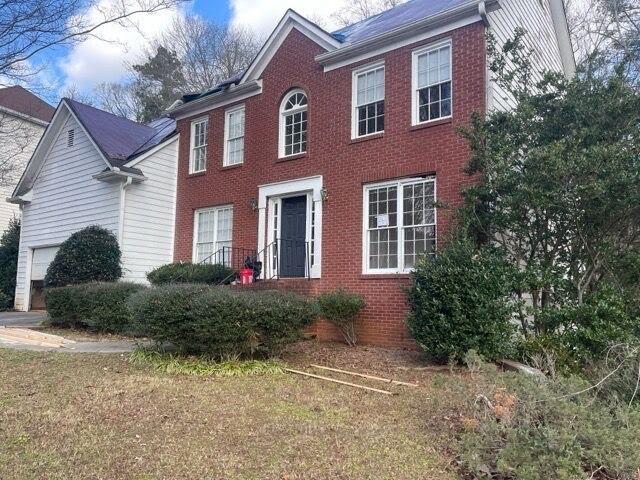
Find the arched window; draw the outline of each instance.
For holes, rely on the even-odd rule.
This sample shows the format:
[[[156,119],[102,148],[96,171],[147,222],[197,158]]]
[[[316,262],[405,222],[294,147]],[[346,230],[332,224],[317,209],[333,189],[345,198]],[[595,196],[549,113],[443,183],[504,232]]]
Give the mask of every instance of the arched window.
[[[307,144],[307,113],[308,107],[306,94],[301,90],[293,90],[286,95],[281,105],[280,111],[279,156],[284,157],[304,153],[306,152]]]

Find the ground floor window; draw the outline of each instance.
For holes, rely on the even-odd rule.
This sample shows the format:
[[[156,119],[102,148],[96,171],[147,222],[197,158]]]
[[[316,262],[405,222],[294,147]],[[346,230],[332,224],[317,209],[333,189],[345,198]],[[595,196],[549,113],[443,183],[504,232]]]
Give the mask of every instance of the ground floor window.
[[[364,273],[393,273],[410,271],[414,266],[419,255],[434,253],[436,244],[436,202],[435,177],[397,180],[364,186]]]
[[[194,221],[194,248],[193,259],[194,263],[228,263],[231,257],[233,218],[233,206],[222,206],[197,210],[196,209]]]

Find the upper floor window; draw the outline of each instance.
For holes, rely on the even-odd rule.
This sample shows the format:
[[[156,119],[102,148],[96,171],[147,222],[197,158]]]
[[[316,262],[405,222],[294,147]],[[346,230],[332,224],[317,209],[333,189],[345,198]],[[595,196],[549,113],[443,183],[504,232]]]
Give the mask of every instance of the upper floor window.
[[[358,69],[353,72],[353,91],[352,132],[352,138],[355,138],[384,131],[385,70],[384,65],[377,64]]]
[[[230,166],[243,163],[244,159],[244,146],[245,124],[245,107],[243,105],[229,110],[225,112],[225,141],[223,166]]]
[[[406,272],[412,269],[421,255],[434,253],[436,244],[435,178],[416,178],[410,179],[396,180],[379,184],[364,186],[364,273],[397,273]]]
[[[208,128],[208,118],[193,121],[191,124],[190,161],[190,167],[189,172],[194,173],[201,172],[206,170],[206,163]]]
[[[301,90],[295,90],[287,94],[281,105],[280,114],[280,125],[279,156],[282,157],[304,153],[306,152],[307,144],[307,117],[308,107],[306,94]]]
[[[414,51],[412,55],[412,99],[413,125],[448,117],[452,115],[452,94],[451,81],[452,77],[451,58],[451,41],[441,43]]]

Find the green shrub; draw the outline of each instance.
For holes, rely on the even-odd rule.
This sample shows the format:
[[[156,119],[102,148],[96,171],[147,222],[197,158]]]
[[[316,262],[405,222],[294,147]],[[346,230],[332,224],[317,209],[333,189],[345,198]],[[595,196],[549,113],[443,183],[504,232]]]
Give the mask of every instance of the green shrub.
[[[554,326],[544,334],[530,337],[520,342],[519,348],[526,362],[541,356],[552,357],[555,361],[555,366],[560,373],[577,373],[605,356],[612,345],[629,344],[636,344],[640,342],[639,334],[640,319],[632,306],[635,299],[631,299],[618,289],[606,285],[599,290],[588,294],[581,305],[570,305],[558,308],[548,308],[545,313],[544,324]]]
[[[108,230],[98,226],[90,226],[71,235],[60,247],[45,276],[45,286],[56,287],[94,282],[116,282],[122,275],[121,262],[121,253],[116,236]]]
[[[355,318],[365,306],[364,299],[360,295],[350,293],[341,288],[335,291],[321,294],[317,297],[317,301],[319,308],[319,314],[324,318],[336,326],[340,330],[348,345],[353,346],[356,344],[355,324]]]
[[[232,282],[234,278],[234,271],[224,265],[218,264],[196,264],[185,262],[181,263],[174,263],[161,266],[148,273],[147,278],[152,285],[162,285],[170,283],[204,284],[213,285],[224,283],[228,284]]]
[[[12,305],[12,298],[5,294],[4,292],[0,291],[0,312],[5,311],[11,309]]]
[[[492,372],[487,368],[483,372],[484,379],[478,382],[477,378],[461,380],[460,391],[452,393],[466,401],[460,416],[463,420],[455,446],[464,478],[490,478],[498,480],[538,480],[542,479],[569,480],[589,478],[626,479],[635,478],[640,467],[640,409],[621,403],[603,401],[597,397],[593,390],[578,394],[589,386],[584,380],[577,378],[559,378],[545,382],[521,374]],[[469,384],[473,384],[473,390],[469,392]]]
[[[297,339],[302,328],[312,322],[315,317],[315,310],[312,303],[299,296],[277,292],[236,292],[224,287],[213,288],[203,285],[187,285],[168,285],[147,290],[135,295],[128,301],[135,328],[142,334],[158,342],[171,342],[182,352],[206,353],[218,357],[233,355],[249,356],[277,354],[283,346]]]
[[[114,332],[132,334],[130,314],[127,307],[127,301],[130,296],[145,288],[141,285],[132,283],[119,282],[117,283],[96,283],[53,288],[45,290],[45,299],[50,322],[57,326],[86,328],[93,331]]]
[[[514,327],[510,320],[514,314],[515,306],[509,298],[513,275],[512,269],[498,254],[488,247],[476,251],[471,241],[453,238],[437,256],[426,256],[420,259],[413,274],[413,285],[409,292],[411,310],[407,321],[410,332],[418,343],[432,359],[442,362],[450,360],[460,361],[469,350],[474,350],[490,361],[511,353]]]
[[[0,238],[0,311],[12,308],[15,293],[17,270],[20,236],[20,222],[17,220],[11,220],[8,227]]]

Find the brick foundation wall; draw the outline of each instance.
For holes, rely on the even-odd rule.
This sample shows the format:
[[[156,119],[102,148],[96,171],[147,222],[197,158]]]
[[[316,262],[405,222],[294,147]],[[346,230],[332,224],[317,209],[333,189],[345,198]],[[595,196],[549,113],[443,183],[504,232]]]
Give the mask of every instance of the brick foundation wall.
[[[469,150],[456,129],[467,123],[473,111],[483,111],[485,107],[485,79],[486,71],[484,26],[478,22],[433,39],[395,50],[374,58],[325,73],[313,58],[323,49],[294,29],[288,36],[263,73],[263,93],[243,101],[246,108],[245,139],[245,160],[241,166],[222,168],[224,125],[224,111],[232,105],[209,111],[208,157],[206,174],[188,175],[190,122],[203,114],[177,122],[181,137],[179,160],[175,260],[192,260],[194,209],[230,204],[234,206],[233,244],[238,247],[257,248],[258,213],[251,209],[250,200],[258,197],[258,186],[285,180],[321,175],[329,196],[323,205],[322,256],[322,278],[308,281],[302,293],[311,294],[340,287],[362,294],[368,305],[358,321],[358,335],[362,343],[403,347],[414,346],[404,324],[407,308],[404,290],[410,281],[407,275],[362,275],[362,204],[363,184],[414,175],[436,174],[438,201],[447,207],[438,210],[438,236],[440,244],[451,228],[454,211],[461,201],[461,190],[471,181],[462,170],[469,157]],[[451,38],[453,51],[453,118],[447,121],[411,128],[411,50],[442,38]],[[351,116],[352,70],[358,66],[381,60],[385,60],[385,133],[362,140],[351,141]],[[308,145],[306,154],[292,159],[278,160],[279,109],[282,98],[292,88],[303,88],[308,95]],[[330,325],[320,321],[313,330],[321,339],[340,338]],[[300,280],[282,284],[284,288],[298,289]]]

